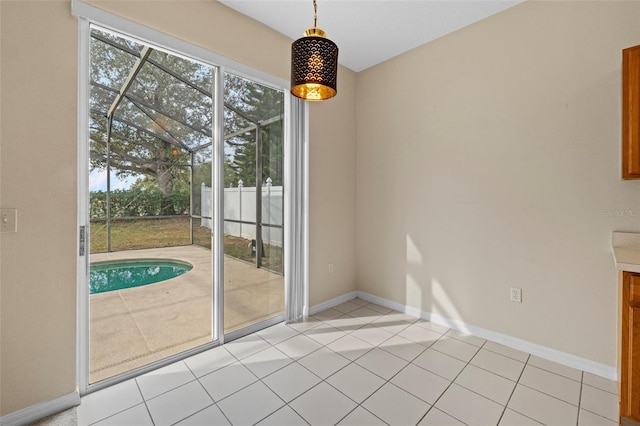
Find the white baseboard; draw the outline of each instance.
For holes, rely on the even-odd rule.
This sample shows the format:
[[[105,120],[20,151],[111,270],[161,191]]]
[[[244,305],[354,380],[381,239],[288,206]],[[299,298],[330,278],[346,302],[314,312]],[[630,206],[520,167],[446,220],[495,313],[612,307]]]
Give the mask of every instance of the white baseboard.
[[[24,425],[65,410],[71,408],[80,404],[80,399],[79,392],[76,391],[46,402],[35,404],[20,410],[1,417],[0,420],[0,424],[4,426],[13,426]]]
[[[327,301],[309,308],[309,315],[313,315],[317,313],[333,307],[353,299],[357,297],[358,292],[355,291],[348,293],[333,299]]]
[[[445,317],[441,315],[411,307],[357,290],[357,297],[370,302],[419,318],[485,339],[524,352],[573,368],[594,374],[617,382],[617,367],[604,364],[551,348],[514,337],[465,323],[461,321]]]

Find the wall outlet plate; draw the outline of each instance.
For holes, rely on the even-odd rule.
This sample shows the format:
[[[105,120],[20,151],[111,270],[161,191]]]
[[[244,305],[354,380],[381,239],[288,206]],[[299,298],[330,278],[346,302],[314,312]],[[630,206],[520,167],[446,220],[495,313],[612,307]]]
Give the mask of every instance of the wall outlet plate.
[[[512,288],[514,287],[510,288],[510,298],[511,302],[522,303],[522,289],[520,288]]]
[[[2,208],[0,211],[0,232],[5,233],[17,233],[17,209],[13,208]]]

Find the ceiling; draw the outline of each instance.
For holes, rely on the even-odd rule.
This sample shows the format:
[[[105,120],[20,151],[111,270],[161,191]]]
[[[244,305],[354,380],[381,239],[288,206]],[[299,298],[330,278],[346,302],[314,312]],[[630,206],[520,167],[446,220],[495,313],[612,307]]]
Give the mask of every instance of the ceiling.
[[[326,31],[327,37],[339,46],[339,62],[354,71],[359,72],[393,57],[485,18],[517,4],[523,0],[333,0],[318,0],[318,27]],[[292,39],[300,38],[306,29],[313,26],[313,0],[217,0],[222,3],[270,27]]]

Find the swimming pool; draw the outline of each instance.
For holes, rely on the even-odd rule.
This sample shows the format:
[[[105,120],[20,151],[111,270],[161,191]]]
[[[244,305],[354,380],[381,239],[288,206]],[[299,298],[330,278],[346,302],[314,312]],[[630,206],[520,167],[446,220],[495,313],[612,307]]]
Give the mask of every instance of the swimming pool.
[[[181,275],[191,270],[193,266],[187,263],[174,260],[142,259],[137,260],[115,261],[102,262],[91,264],[89,278],[90,294],[100,293],[147,285],[171,279]]]

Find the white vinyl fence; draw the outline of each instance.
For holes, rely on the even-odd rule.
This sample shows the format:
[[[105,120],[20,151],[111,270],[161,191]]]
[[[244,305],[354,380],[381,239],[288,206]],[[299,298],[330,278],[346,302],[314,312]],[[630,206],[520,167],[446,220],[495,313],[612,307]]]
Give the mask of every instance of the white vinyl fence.
[[[225,220],[224,229],[225,235],[236,236],[251,240],[256,238],[256,226],[252,224],[244,224],[226,221],[230,220],[237,220],[256,223],[256,187],[244,187],[240,179],[237,188],[224,188],[224,216]],[[262,223],[283,226],[283,186],[272,186],[270,177],[262,188]],[[202,184],[201,193],[201,226],[212,229],[212,212],[213,208],[212,199],[212,189]],[[262,225],[262,238],[264,244],[282,247],[283,235],[283,229]]]

